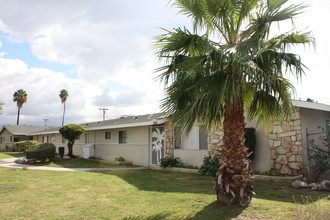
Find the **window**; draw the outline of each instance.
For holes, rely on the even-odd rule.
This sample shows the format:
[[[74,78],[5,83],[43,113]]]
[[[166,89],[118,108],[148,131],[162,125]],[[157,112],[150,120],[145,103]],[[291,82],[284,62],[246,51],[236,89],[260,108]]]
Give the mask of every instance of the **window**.
[[[56,137],[54,133],[53,135],[52,133],[51,138],[52,143],[55,143],[56,141]]]
[[[42,136],[42,143],[48,143],[48,136]]]
[[[10,136],[10,142],[13,142],[13,136]]]
[[[196,150],[207,150],[208,148],[208,142],[207,144],[208,137],[207,132],[205,126],[193,126],[189,133],[187,134],[179,128],[177,126],[175,129],[175,135],[174,133],[175,138],[174,141],[175,141],[174,145],[175,149]]]
[[[128,140],[127,131],[119,131],[119,144],[128,143]]]
[[[65,139],[62,135],[62,143],[64,144],[65,143]]]
[[[105,138],[106,140],[111,139],[111,132],[110,131],[106,131],[105,134]]]
[[[91,143],[91,133],[85,133],[85,143]]]
[[[5,137],[1,137],[0,139],[0,143],[5,143]]]
[[[199,149],[202,150],[208,150],[208,136],[206,127],[202,125],[203,126],[199,126]]]
[[[181,131],[179,127],[175,127],[174,132],[175,132],[174,137],[175,137],[175,141],[174,145],[175,149],[181,149],[181,138],[182,134],[181,136]]]

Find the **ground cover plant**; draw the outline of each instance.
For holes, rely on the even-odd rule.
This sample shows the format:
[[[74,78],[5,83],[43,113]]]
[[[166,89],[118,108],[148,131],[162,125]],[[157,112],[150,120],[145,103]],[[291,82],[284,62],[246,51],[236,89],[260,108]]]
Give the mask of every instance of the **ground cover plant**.
[[[129,162],[125,163],[123,162],[119,164],[117,162],[113,162],[99,159],[86,159],[77,157],[73,159],[64,159],[59,157],[55,157],[50,160],[50,161],[46,162],[31,164],[29,165],[40,166],[58,167],[69,168],[102,168],[123,167],[130,167],[133,165]],[[14,157],[18,158],[20,157],[24,157],[25,155],[24,153],[12,152],[0,152],[0,159],[2,159]]]
[[[213,188],[214,184],[213,177],[181,173],[148,170],[92,172],[59,172],[0,168],[0,219],[140,219],[227,219],[237,218],[242,219],[293,219],[297,216],[302,220],[301,215],[329,213],[330,199],[328,193],[309,190],[292,190],[287,183],[275,183],[256,181],[255,186],[256,196],[248,207],[228,207],[220,206],[216,201]],[[307,197],[310,198],[309,203],[305,203]]]
[[[53,158],[50,162],[37,164],[35,165],[42,166],[58,167],[71,168],[100,168],[119,167],[130,167],[133,165],[130,163],[123,163],[117,164],[119,163],[98,159],[89,159],[79,158],[77,157],[73,159],[65,159],[57,157]]]

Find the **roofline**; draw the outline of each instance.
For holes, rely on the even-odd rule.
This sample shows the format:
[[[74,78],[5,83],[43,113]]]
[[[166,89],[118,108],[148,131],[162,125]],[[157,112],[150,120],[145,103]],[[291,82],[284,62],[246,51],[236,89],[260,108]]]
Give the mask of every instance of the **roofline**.
[[[125,128],[136,127],[147,126],[164,124],[166,121],[165,117],[164,119],[156,119],[152,121],[141,122],[137,123],[131,123],[112,125],[102,126],[84,127],[85,129],[85,131],[93,131],[111,129]],[[38,135],[55,134],[59,133],[59,128],[58,130],[48,131],[44,131],[29,133],[25,135],[29,136]],[[81,125],[83,125],[82,123]]]
[[[88,128],[85,127],[86,132],[87,131],[98,130],[112,129],[121,128],[138,127],[143,126],[157,125],[162,124],[166,122],[166,119],[157,119],[154,121],[150,121],[135,123],[130,123],[122,124],[112,125],[102,126],[96,127],[96,126]]]
[[[292,102],[295,107],[299,107],[302,108],[318,110],[330,112],[330,105],[314,102],[305,101],[297,100],[292,100]]]

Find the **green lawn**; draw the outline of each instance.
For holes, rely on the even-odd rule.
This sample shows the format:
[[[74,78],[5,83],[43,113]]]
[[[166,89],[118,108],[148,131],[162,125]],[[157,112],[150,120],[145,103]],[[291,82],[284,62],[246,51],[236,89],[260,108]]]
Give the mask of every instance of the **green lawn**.
[[[190,174],[145,170],[106,172],[59,172],[0,168],[0,219],[134,219],[138,220],[165,219],[230,219],[238,216],[242,219],[302,219],[309,215],[317,216],[319,220],[329,216],[330,197],[328,193],[309,190],[293,190],[286,184],[256,181],[254,185],[257,195],[250,206],[245,208],[220,206],[216,203],[212,178],[194,174]]]
[[[0,159],[3,159],[15,157],[21,157],[25,155],[24,153],[14,152],[0,152]]]

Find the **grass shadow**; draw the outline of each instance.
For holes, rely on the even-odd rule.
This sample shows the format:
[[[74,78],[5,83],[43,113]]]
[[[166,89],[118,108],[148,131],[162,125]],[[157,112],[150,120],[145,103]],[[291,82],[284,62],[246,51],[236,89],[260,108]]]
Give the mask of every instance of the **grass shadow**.
[[[216,201],[214,201],[214,202],[205,207],[205,208],[197,213],[192,217],[186,218],[189,220],[202,220],[206,219],[210,220],[215,219],[220,219],[227,220],[235,218],[239,216],[246,208],[247,207],[239,207],[235,206],[231,207],[221,205]]]
[[[167,213],[162,213],[153,215],[146,216],[142,215],[127,217],[121,219],[123,220],[162,220],[169,219],[169,218],[171,214]],[[179,217],[177,218],[172,218],[170,219],[177,220],[183,220],[187,218],[183,218]]]
[[[174,216],[173,217],[171,213],[163,213],[152,215],[145,216],[143,215],[128,217],[123,218],[122,220],[163,220],[167,219],[176,220],[217,220],[219,219],[224,220],[229,220],[237,217],[242,213],[245,208],[246,207],[234,207],[222,206],[218,203],[215,201],[208,205],[203,209],[192,216]]]
[[[209,177],[201,176],[196,174],[169,172],[150,170],[124,170],[115,172],[107,171],[103,171],[100,173],[117,176],[140,190],[147,191],[168,192],[191,193],[197,193],[202,194],[215,195],[214,191],[213,178]]]
[[[211,195],[215,195],[213,177],[201,176],[197,174],[193,174],[169,172],[149,170],[135,170],[133,171],[107,172],[101,172],[104,174],[114,175],[122,179],[141,190],[149,191],[168,192],[191,193],[199,193]],[[308,197],[312,203],[324,198],[329,198],[329,192],[321,191],[316,191],[309,188],[301,189],[293,189],[289,183],[266,181],[257,180],[253,184],[256,195],[254,198],[273,201],[292,203],[303,204],[305,203],[304,199]]]
[[[276,201],[292,203],[305,204],[305,198],[310,198],[310,201],[313,202],[317,201],[320,199],[325,198],[329,196],[329,192],[321,191],[316,191],[309,188],[295,189],[291,187],[290,183],[286,182],[286,183],[275,182],[271,181],[254,181],[254,189],[256,193],[255,197],[260,199]]]

